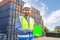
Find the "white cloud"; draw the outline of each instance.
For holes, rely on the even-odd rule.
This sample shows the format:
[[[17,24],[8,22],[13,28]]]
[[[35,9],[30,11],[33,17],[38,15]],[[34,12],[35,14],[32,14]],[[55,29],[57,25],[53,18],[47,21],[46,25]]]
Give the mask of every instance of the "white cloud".
[[[48,18],[43,21],[45,21],[45,25],[46,23],[52,25],[50,24],[56,23],[60,21],[60,10],[55,10],[57,11],[52,11],[50,16],[48,17],[46,17]]]
[[[53,24],[58,23],[60,20],[60,10],[53,11],[49,14],[51,15],[47,17],[44,16],[48,14],[45,13],[49,10],[48,9],[47,5],[42,2],[40,3],[41,5],[40,9],[40,13],[42,16],[44,21],[44,25],[48,27],[49,29],[53,30],[55,28],[51,26],[56,26],[51,24]]]
[[[0,0],[1,3],[3,0]]]
[[[41,14],[43,18],[45,13],[48,9],[48,8],[45,4],[41,2],[40,4],[41,4],[40,10],[40,14]]]
[[[44,26],[46,23],[46,18],[44,17],[46,13],[46,12],[48,9],[48,7],[46,6],[47,5],[42,2],[39,4],[41,5],[40,9],[40,13],[42,16],[43,21],[44,19]]]

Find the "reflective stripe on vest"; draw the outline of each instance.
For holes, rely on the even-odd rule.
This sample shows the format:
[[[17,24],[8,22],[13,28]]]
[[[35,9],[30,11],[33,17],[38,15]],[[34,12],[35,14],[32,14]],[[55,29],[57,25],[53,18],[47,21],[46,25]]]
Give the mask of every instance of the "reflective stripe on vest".
[[[19,18],[21,21],[21,28],[26,29],[28,29],[30,27],[32,29],[33,29],[34,23],[33,19],[30,17],[30,22],[28,26],[28,23],[24,16],[20,16]]]
[[[18,35],[18,37],[24,37],[22,38],[26,37],[34,37],[33,36],[31,33],[30,36],[28,35],[30,34],[27,35]]]

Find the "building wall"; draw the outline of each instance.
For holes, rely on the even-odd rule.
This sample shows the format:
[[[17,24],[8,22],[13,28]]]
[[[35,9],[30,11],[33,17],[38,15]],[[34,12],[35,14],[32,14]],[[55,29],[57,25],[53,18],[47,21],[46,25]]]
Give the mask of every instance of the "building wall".
[[[34,17],[34,7],[31,6],[30,11],[31,11],[30,16],[33,17]]]
[[[42,21],[41,19],[39,25],[41,25],[42,27],[43,23],[43,19]]]
[[[38,26],[38,24],[40,21],[40,11],[36,9],[33,7],[31,7],[31,11],[30,15],[34,18],[36,26],[37,24]]]

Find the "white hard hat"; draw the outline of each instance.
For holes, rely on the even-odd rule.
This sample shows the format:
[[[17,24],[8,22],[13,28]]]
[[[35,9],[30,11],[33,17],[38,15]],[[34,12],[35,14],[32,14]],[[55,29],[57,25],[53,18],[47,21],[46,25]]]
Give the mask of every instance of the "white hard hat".
[[[28,3],[26,3],[25,5],[24,3],[23,10],[26,6],[27,7],[31,8],[31,5]]]

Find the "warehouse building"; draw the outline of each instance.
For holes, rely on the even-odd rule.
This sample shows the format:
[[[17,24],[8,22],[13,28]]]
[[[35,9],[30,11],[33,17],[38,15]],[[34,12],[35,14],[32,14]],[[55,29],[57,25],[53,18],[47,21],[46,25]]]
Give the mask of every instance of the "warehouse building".
[[[44,25],[43,21],[40,20],[42,20],[42,16],[40,15],[40,11],[35,8],[31,6],[31,10],[30,8],[31,12],[30,15],[33,19],[34,18],[36,26],[37,25],[41,25],[41,27],[43,23]]]

